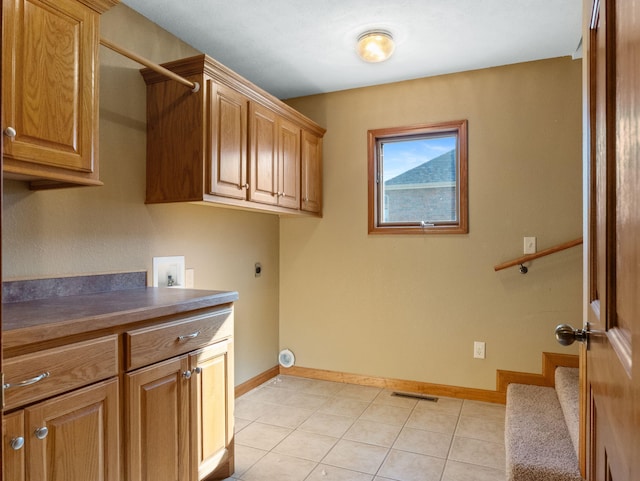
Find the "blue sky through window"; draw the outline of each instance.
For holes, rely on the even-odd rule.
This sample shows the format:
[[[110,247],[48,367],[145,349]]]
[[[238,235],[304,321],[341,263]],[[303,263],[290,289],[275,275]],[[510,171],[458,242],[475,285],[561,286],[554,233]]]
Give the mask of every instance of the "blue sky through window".
[[[383,178],[383,182],[393,178],[426,162],[456,148],[456,136],[443,136],[441,137],[432,137],[420,139],[385,142],[383,144],[383,159],[384,165],[382,166]]]

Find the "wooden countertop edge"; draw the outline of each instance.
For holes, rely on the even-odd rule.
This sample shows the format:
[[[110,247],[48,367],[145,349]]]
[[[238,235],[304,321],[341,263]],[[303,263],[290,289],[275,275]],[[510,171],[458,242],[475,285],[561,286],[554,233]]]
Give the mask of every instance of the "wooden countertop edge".
[[[180,300],[176,300],[171,297],[165,302],[150,304],[141,303],[139,307],[100,313],[93,315],[82,315],[65,320],[43,322],[39,324],[5,329],[3,320],[2,342],[4,353],[9,353],[13,350],[18,350],[29,345],[39,344],[57,339],[67,338],[117,328],[142,321],[162,318],[187,312],[230,304],[238,299],[238,293],[233,291],[198,291],[192,290],[190,296]],[[101,294],[95,294],[88,296],[70,296],[66,298],[57,298],[55,302],[61,304],[66,301],[72,302],[87,298],[94,300],[100,298]],[[38,307],[37,301],[33,301],[32,315],[37,315]],[[110,297],[126,291],[116,291],[108,293]],[[10,309],[11,304],[2,307]]]

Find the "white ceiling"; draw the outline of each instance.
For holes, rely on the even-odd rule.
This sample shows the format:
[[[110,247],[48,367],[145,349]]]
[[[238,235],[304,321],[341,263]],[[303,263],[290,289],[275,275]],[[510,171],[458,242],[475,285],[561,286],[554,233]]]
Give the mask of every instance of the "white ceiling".
[[[581,0],[121,0],[127,5],[202,52],[209,55],[277,97],[282,99],[417,78],[575,54],[581,37]],[[356,39],[362,32],[372,28],[389,30],[397,41],[394,55],[384,63],[368,64],[358,58],[354,49]]]

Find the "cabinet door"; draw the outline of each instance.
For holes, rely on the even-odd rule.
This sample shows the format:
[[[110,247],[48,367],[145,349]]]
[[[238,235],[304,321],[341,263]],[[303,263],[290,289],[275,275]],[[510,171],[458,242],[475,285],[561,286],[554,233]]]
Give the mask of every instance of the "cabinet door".
[[[189,390],[188,357],[184,355],[129,373],[125,375],[125,397],[128,403],[126,423],[128,434],[127,444],[128,458],[128,481],[189,481],[189,447],[187,442],[189,433]]]
[[[120,457],[119,434],[118,383],[117,378],[60,396],[25,409],[25,421],[28,481],[118,481],[120,477],[119,461]]]
[[[247,194],[247,119],[248,99],[242,95],[223,85],[218,85],[208,79],[210,127],[210,151],[207,167],[209,171],[209,190],[211,194],[246,200]]]
[[[322,213],[322,139],[316,135],[307,131],[303,131],[302,136],[301,163],[301,209],[305,211],[320,214]]]
[[[232,353],[232,342],[224,341],[193,353],[190,357],[190,364],[193,372],[196,373],[192,379],[192,414],[191,418],[192,440],[192,453],[193,480],[200,480],[215,472],[220,477],[229,477],[234,471],[233,452],[233,369],[231,365]]]
[[[300,128],[291,122],[284,119],[279,119],[278,126],[278,176],[277,191],[278,205],[289,208],[298,209],[300,208]]]
[[[24,445],[24,412],[21,410],[8,415],[4,415],[2,420],[3,436],[2,479],[6,481],[25,481],[25,453],[26,449]]]
[[[76,0],[3,0],[4,16],[2,86],[2,95],[4,122],[3,130],[11,126],[15,131],[15,137],[6,137],[4,143],[4,172],[65,182],[76,182],[88,184],[99,184],[95,159],[97,155],[98,98],[97,91],[98,65],[99,14]]]
[[[253,103],[250,107],[250,177],[249,200],[269,204],[277,204],[277,167],[278,161],[277,144],[278,136],[277,115],[270,110]]]

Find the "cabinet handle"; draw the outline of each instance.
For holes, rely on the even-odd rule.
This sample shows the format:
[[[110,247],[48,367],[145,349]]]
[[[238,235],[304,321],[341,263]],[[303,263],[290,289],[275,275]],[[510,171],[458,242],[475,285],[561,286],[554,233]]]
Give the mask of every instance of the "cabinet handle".
[[[196,331],[190,334],[178,336],[177,340],[180,341],[196,338],[200,333],[200,331]]]
[[[249,184],[247,183],[244,184],[239,186],[243,189],[247,189],[249,188]]]
[[[24,437],[20,436],[18,437],[12,438],[9,444],[12,449],[16,451],[21,449],[24,445]]]
[[[193,372],[196,374],[200,374],[202,372],[202,368],[201,367],[197,367],[193,369]]]
[[[4,389],[15,387],[27,386],[38,382],[50,376],[50,372],[45,372],[33,378],[18,382],[14,383],[5,383],[3,386]]]
[[[192,375],[191,371],[189,370],[182,372],[183,379],[190,379]]]
[[[8,137],[11,138],[15,138],[17,134],[16,129],[10,126],[4,130],[4,134]]]
[[[37,428],[34,432],[34,436],[35,435],[37,439],[42,440],[46,438],[48,434],[48,428],[46,427],[39,427],[41,428]]]

